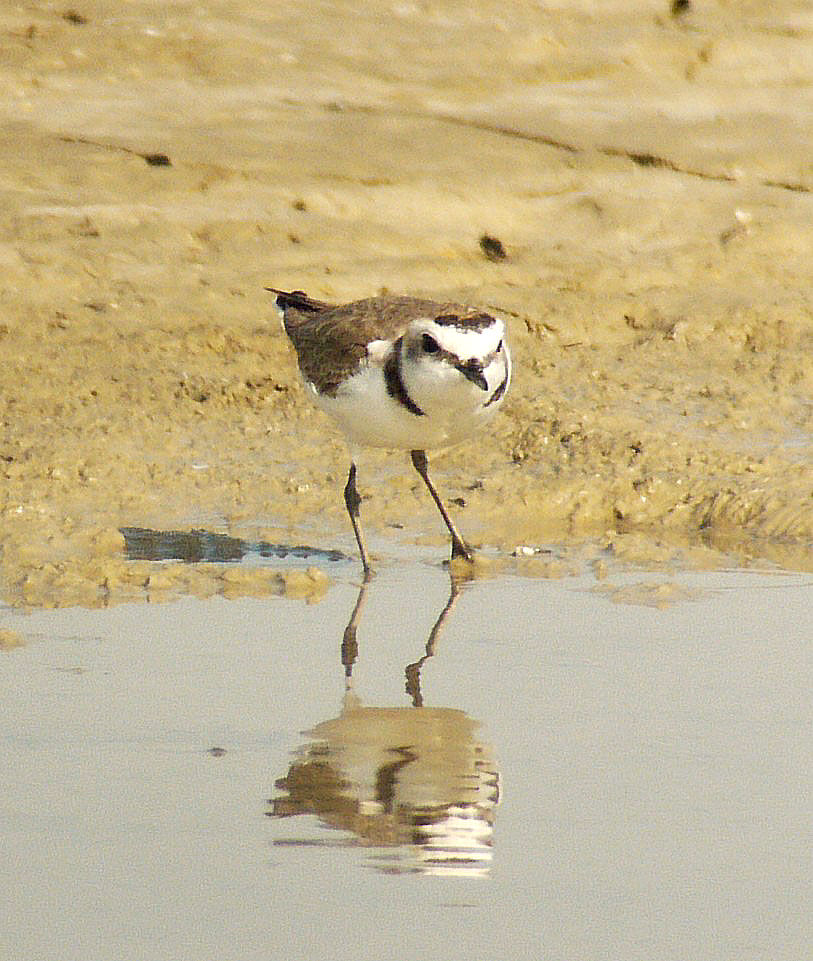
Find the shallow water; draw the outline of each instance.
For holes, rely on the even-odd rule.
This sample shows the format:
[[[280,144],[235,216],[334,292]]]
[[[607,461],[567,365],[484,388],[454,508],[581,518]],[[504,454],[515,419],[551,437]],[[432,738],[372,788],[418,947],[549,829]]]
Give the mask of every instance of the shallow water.
[[[0,886],[13,901],[0,923],[0,943],[9,958],[334,958],[765,959],[799,961],[809,941],[810,654],[813,590],[809,577],[781,572],[650,573],[631,571],[554,580],[501,577],[466,584],[451,606],[449,576],[437,566],[396,562],[372,580],[357,616],[355,639],[346,629],[360,595],[351,565],[319,604],[278,598],[127,604],[104,610],[0,611],[0,627],[26,640],[0,659],[0,726],[7,776],[0,807],[4,833]]]

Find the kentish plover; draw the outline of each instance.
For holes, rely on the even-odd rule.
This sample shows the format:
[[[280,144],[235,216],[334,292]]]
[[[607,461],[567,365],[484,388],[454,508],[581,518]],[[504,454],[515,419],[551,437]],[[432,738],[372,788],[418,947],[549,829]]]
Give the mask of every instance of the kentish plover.
[[[426,449],[445,447],[469,438],[489,422],[504,399],[512,375],[503,321],[481,310],[450,303],[399,296],[376,297],[338,306],[316,301],[300,291],[289,292],[267,288],[277,295],[276,303],[283,310],[284,328],[295,348],[301,373],[317,404],[337,421],[350,445],[351,461],[344,497],[366,574],[371,570],[360,521],[360,499],[356,487],[356,447],[363,446],[410,450],[413,466],[424,481],[451,535],[453,556],[471,560],[471,553],[447,512],[429,476]]]

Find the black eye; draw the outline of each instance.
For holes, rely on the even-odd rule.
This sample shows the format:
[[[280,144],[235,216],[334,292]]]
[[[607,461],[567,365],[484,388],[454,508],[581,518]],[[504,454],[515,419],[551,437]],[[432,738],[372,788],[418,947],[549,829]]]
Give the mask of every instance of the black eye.
[[[501,352],[503,348],[503,342],[501,339],[496,350],[497,353]]]
[[[431,335],[424,333],[422,336],[422,348],[425,353],[433,353],[437,352],[441,349],[438,344]]]

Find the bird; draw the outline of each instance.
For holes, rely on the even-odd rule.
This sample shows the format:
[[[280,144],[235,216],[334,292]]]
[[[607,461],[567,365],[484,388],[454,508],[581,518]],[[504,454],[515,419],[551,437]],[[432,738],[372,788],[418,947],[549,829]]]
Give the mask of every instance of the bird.
[[[502,404],[511,381],[512,367],[503,320],[475,307],[408,296],[378,296],[338,305],[318,301],[299,290],[289,291],[268,287],[282,313],[284,329],[295,349],[301,374],[313,401],[337,423],[348,443],[351,460],[343,497],[357,543],[365,576],[373,573],[359,514],[361,502],[356,483],[359,448],[370,447],[409,451],[412,465],[423,481],[451,536],[451,557],[472,561],[473,553],[460,534],[430,478],[427,449],[447,447],[472,437],[486,426]]]

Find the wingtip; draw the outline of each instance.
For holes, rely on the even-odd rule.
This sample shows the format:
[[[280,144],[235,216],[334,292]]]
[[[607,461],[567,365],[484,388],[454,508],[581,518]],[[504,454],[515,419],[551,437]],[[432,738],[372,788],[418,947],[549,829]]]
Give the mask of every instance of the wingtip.
[[[300,292],[290,292],[272,287],[263,288],[267,291],[277,295],[275,300],[276,306],[277,306],[284,310],[289,306],[296,306],[293,302],[298,294],[304,297],[304,293]]]
[[[266,291],[276,294],[276,305],[283,310],[291,308],[306,312],[317,312],[326,309],[329,305],[311,298],[303,291],[299,290],[291,291],[286,291],[271,287],[264,287]]]

